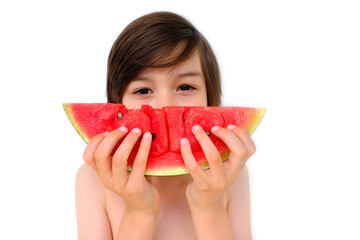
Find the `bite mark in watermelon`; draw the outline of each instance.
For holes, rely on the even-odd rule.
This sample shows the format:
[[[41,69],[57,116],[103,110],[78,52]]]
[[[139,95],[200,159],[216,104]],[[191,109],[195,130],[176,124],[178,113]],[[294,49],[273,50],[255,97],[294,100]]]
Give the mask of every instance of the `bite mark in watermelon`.
[[[251,135],[262,119],[266,109],[262,108],[228,107],[197,107],[171,106],[160,108],[153,108],[148,105],[144,105],[139,109],[127,109],[123,104],[99,103],[65,103],[63,106],[66,113],[73,126],[84,140],[88,143],[94,136],[107,131],[109,132],[123,126],[127,127],[130,130],[136,127],[141,129],[142,133],[149,132],[153,133],[154,138],[151,147],[147,163],[145,175],[162,176],[180,175],[189,173],[182,158],[180,148],[180,140],[185,137],[189,139],[193,155],[204,170],[209,167],[199,143],[196,139],[191,130],[194,125],[200,125],[206,131],[210,133],[212,126],[226,127],[230,124],[236,125],[246,129]],[[227,161],[229,154],[229,150],[223,141],[212,134],[210,134],[210,138],[218,150],[222,157],[223,161]],[[128,169],[130,172],[139,146],[140,139],[132,151],[128,160]]]

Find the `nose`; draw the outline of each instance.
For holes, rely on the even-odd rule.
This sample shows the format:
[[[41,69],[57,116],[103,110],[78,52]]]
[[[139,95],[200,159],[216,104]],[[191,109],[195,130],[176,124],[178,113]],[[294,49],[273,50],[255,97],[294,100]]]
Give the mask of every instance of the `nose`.
[[[165,93],[159,93],[157,97],[156,95],[155,103],[153,105],[154,107],[159,108],[166,106],[177,106],[178,104],[176,100],[176,95],[168,92]]]

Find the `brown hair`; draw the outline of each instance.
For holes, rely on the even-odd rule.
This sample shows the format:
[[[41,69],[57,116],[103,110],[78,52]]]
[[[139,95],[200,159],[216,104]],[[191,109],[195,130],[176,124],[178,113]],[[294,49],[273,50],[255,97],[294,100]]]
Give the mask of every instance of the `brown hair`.
[[[107,79],[107,97],[109,103],[122,103],[122,98],[124,91],[129,83],[143,70],[148,67],[157,68],[174,66],[188,59],[197,51],[199,55],[205,79],[208,106],[219,106],[221,101],[221,88],[219,67],[215,56],[210,45],[203,35],[189,22],[181,16],[168,12],[155,12],[143,16],[130,23],[117,38],[111,49],[108,60]]]

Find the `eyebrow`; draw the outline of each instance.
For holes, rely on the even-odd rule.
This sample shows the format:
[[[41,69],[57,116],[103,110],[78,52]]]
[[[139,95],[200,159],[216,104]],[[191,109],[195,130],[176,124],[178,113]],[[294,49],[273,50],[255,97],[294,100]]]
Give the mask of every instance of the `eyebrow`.
[[[187,72],[181,73],[176,75],[176,78],[195,77],[197,77],[197,76],[201,77],[203,75],[199,72],[195,71],[193,72]],[[141,81],[142,80],[151,80],[151,78],[146,76],[139,76],[134,79],[135,81],[137,80]]]
[[[190,77],[197,76],[201,76],[203,75],[199,72],[183,72],[185,73],[181,73],[176,76],[179,77]]]

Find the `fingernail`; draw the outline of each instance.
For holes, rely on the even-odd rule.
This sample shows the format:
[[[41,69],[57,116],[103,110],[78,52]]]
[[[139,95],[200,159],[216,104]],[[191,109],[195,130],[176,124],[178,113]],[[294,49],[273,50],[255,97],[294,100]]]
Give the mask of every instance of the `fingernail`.
[[[217,131],[217,129],[218,131],[220,127],[219,126],[215,126],[210,130],[213,132]]]
[[[137,134],[138,133],[142,132],[141,131],[139,128],[136,128],[132,129],[132,132]]]
[[[144,134],[144,138],[147,139],[149,139],[151,137],[151,133],[147,132]]]
[[[109,135],[109,132],[107,131],[105,132],[103,132],[102,135],[107,136]]]
[[[180,142],[182,145],[186,144],[186,138],[182,138]]]
[[[198,125],[194,125],[196,126],[193,126],[193,130],[198,131],[202,128]]]
[[[227,128],[231,130],[235,129],[235,126],[233,125],[228,125]]]
[[[127,132],[127,128],[123,126],[118,129],[123,132]]]

